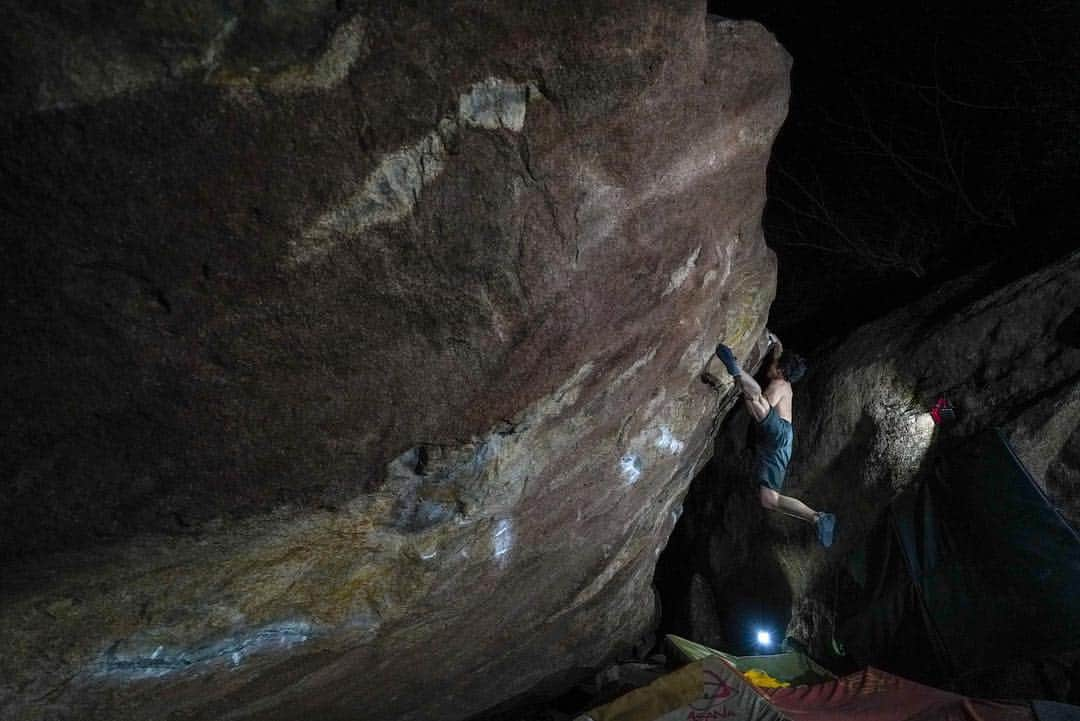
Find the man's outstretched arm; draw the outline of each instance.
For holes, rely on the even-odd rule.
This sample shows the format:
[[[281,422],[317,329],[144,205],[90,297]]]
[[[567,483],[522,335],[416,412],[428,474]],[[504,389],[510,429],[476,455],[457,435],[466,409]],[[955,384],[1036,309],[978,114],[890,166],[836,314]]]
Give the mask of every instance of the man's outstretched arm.
[[[770,404],[763,394],[760,386],[750,374],[743,372],[730,348],[722,343],[717,345],[716,354],[739,387],[747,406],[756,420],[761,421],[766,417],[770,409]]]

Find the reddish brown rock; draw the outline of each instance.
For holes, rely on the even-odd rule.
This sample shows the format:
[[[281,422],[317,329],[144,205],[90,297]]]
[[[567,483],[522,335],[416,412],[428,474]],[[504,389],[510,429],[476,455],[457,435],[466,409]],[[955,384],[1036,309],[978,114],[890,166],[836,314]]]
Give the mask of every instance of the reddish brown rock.
[[[26,66],[4,95],[5,300],[3,511],[0,526],[6,558],[0,685],[2,718],[452,719],[478,712],[567,667],[598,663],[635,640],[653,624],[652,572],[690,478],[710,451],[713,420],[725,407],[698,376],[718,337],[746,353],[760,334],[774,290],[775,262],[760,233],[765,163],[786,109],[788,56],[759,25],[707,19],[699,2],[538,4],[533,10],[465,1],[419,11],[395,2],[368,7],[316,2],[279,10],[199,4],[175,13],[150,3],[123,17],[22,3],[2,38]]]

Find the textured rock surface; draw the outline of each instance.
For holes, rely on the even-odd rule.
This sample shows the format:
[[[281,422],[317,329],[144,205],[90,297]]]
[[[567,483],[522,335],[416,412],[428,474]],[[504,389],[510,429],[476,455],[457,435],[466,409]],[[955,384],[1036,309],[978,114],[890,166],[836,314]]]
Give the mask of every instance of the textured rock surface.
[[[741,587],[757,584],[753,601],[774,618],[792,617],[787,632],[810,643],[816,653],[825,657],[832,630],[835,589],[830,564],[859,544],[886,505],[918,475],[929,450],[959,442],[985,428],[1003,427],[1021,459],[1074,526],[1080,526],[1080,465],[1077,446],[1080,429],[1080,254],[1004,287],[985,269],[863,329],[815,360],[805,382],[796,388],[794,456],[785,490],[816,507],[836,510],[842,524],[839,544],[829,554],[818,548],[806,525],[756,508],[756,496],[740,461],[746,457],[746,413],[732,414],[717,441],[718,457],[694,485],[686,500],[687,512],[664,556],[689,558],[687,572],[662,571],[677,595],[680,582],[694,600],[706,595],[685,575],[695,569],[709,581],[707,592],[716,596],[717,613],[725,617],[740,609]],[[937,429],[926,411],[942,393],[957,407],[958,421]],[[723,624],[698,622],[689,609],[677,609],[687,633],[719,634],[725,642]],[[999,693],[1027,697],[1043,693],[1035,673],[1033,686],[1006,686],[1007,679],[994,680]]]
[[[990,427],[1003,428],[1024,464],[1074,525],[1080,525],[1080,507],[1074,496],[1080,484],[1080,469],[1073,454],[1080,417],[1080,256],[1074,256],[999,289],[991,271],[978,273],[941,290],[917,304],[862,329],[823,359],[801,397],[803,449],[793,467],[793,476],[820,492],[824,503],[840,503],[854,495],[868,500],[889,499],[913,478],[931,443],[954,442]],[[936,430],[926,412],[939,395],[945,395],[957,409],[957,422]]]
[[[718,336],[747,351],[760,333],[774,290],[775,264],[759,230],[767,152],[786,111],[788,56],[760,26],[706,18],[698,2],[547,3],[532,9],[467,1],[419,10],[402,3],[178,4],[139,3],[120,12],[77,3],[51,9],[20,2],[0,34],[21,70],[3,92],[4,307],[2,504],[0,531],[5,557],[0,703],[2,718],[450,719],[479,711],[564,668],[600,662],[647,631],[655,615],[649,581],[688,482],[709,450],[712,424],[724,406],[697,377]]]

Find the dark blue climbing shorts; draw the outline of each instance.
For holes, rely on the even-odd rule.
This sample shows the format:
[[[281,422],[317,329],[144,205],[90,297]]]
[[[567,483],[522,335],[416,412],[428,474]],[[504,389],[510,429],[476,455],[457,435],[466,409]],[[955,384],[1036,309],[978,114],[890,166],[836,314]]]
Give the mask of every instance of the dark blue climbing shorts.
[[[777,410],[773,406],[766,417],[757,425],[756,450],[754,464],[754,476],[760,485],[777,491],[781,490],[792,452],[793,430],[791,423],[778,415]]]

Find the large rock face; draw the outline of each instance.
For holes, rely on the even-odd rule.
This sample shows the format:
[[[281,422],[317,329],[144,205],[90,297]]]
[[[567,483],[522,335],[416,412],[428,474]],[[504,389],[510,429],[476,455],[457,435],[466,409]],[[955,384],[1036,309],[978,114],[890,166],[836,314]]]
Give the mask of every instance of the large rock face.
[[[837,546],[827,552],[817,545],[808,525],[759,509],[752,483],[739,463],[746,455],[746,413],[733,414],[717,441],[718,455],[686,500],[688,511],[665,554],[685,560],[683,569],[663,570],[669,593],[687,600],[673,603],[678,629],[712,643],[730,642],[733,627],[722,621],[734,618],[745,623],[757,612],[774,619],[791,619],[787,632],[808,643],[816,655],[827,657],[833,629],[836,587],[833,570],[848,550],[858,547],[887,504],[920,476],[932,451],[944,450],[987,428],[1002,427],[1021,460],[1074,527],[1080,527],[1080,253],[1004,287],[989,268],[943,288],[923,300],[864,327],[817,359],[803,384],[796,386],[794,456],[784,491],[839,515],[841,533]],[[1037,672],[1028,677],[1015,673],[1010,678],[985,679],[984,695],[1042,696]],[[956,406],[957,422],[936,428],[927,410],[943,394]],[[1068,657],[1049,664],[1054,675],[1071,663],[1074,679],[1080,679],[1080,660]],[[1077,693],[1066,683],[1054,686],[1058,693]]]
[[[316,1],[293,5],[141,2],[112,14],[98,5],[18,3],[0,34],[19,71],[3,88],[4,309],[2,505],[0,531],[5,557],[0,644],[0,717],[61,719],[452,719],[470,715],[570,666],[595,664],[636,639],[653,623],[651,575],[690,479],[709,450],[712,423],[726,407],[697,377],[718,336],[747,351],[760,332],[774,291],[775,263],[760,234],[765,162],[786,109],[789,57],[760,26],[707,18],[698,2],[491,4],[332,3]]]

